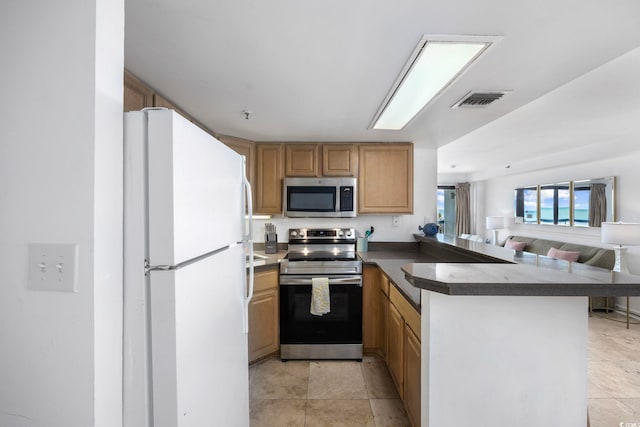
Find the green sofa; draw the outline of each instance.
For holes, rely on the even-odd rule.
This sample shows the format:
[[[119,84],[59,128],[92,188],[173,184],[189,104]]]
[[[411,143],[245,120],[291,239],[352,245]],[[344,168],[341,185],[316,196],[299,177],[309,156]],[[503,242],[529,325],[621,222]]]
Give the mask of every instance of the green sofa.
[[[525,242],[526,244],[524,251],[546,256],[550,248],[554,248],[566,251],[576,251],[581,253],[577,262],[610,270],[614,267],[615,261],[615,254],[612,249],[608,249],[584,245],[556,241],[522,236],[509,236],[508,239],[518,242]]]

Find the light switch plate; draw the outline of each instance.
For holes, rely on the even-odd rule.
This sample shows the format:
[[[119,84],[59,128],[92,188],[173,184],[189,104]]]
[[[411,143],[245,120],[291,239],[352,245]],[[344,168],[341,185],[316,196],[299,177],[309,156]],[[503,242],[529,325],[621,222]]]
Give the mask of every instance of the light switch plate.
[[[34,290],[47,291],[54,291],[77,292],[78,244],[73,244],[29,243],[29,288]]]

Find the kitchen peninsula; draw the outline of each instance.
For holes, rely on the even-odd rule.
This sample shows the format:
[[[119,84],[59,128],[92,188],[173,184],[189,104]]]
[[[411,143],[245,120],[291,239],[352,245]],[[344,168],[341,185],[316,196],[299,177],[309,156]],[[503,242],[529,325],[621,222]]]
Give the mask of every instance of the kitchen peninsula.
[[[640,295],[640,277],[622,274],[588,266],[455,238],[415,236],[423,253],[432,253],[437,262],[405,264],[402,268],[407,280],[420,290],[421,324],[421,426],[443,427],[467,425],[536,427],[546,425],[587,426],[587,361],[588,295],[606,295],[613,296]]]

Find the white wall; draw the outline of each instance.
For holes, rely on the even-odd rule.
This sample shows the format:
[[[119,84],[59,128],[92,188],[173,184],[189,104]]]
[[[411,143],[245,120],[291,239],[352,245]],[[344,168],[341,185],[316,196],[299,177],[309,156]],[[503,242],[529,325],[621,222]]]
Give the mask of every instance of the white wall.
[[[501,215],[511,219],[514,214],[514,189],[521,186],[612,176],[616,176],[616,220],[628,222],[640,222],[640,197],[638,197],[638,183],[640,183],[640,151],[625,153],[619,153],[620,157],[549,169],[515,175],[505,176],[475,183],[479,189],[479,199],[485,201],[474,220],[483,228],[485,215]],[[500,238],[504,239],[510,234],[545,238],[602,247],[611,247],[600,242],[600,228],[567,227],[546,225],[516,224],[511,220],[507,229],[500,231]],[[629,248],[627,255],[629,270],[634,274],[640,274],[640,246]],[[640,314],[640,298],[634,298],[631,307]]]
[[[414,215],[400,215],[400,223],[398,227],[393,227],[391,215],[361,215],[355,218],[338,218],[334,219],[320,218],[291,218],[275,217],[270,220],[258,220],[254,222],[255,241],[264,242],[264,223],[271,222],[277,226],[279,242],[287,242],[287,229],[302,227],[343,227],[354,228],[361,236],[372,225],[376,230],[368,241],[375,242],[414,242],[413,233],[421,233],[417,227],[427,222],[435,222],[437,208],[436,203],[437,173],[437,153],[435,149],[420,148],[417,143],[414,147]]]
[[[122,0],[65,0],[56,2],[4,0],[0,6],[0,55],[3,59],[0,88],[3,98],[0,108],[0,256],[3,274],[0,293],[0,425],[62,427],[117,426],[121,424],[122,215],[122,96],[124,4]],[[78,293],[33,291],[27,288],[27,251],[29,242],[75,243],[79,245]]]

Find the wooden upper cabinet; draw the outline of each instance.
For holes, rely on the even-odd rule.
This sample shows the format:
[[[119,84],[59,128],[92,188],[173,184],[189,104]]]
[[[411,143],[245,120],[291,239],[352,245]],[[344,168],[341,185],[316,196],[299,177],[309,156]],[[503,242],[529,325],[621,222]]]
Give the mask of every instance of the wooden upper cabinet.
[[[319,144],[285,144],[285,176],[290,177],[315,177],[320,176],[318,164],[319,164]]]
[[[357,176],[358,168],[358,152],[356,144],[322,144],[322,174],[325,176],[336,176],[353,177]]]
[[[282,205],[282,180],[284,176],[283,155],[283,144],[256,144],[256,164],[257,162],[254,192],[255,196],[254,207],[254,212],[262,214],[280,214],[283,212]]]
[[[358,170],[358,152],[356,144],[344,144],[340,143],[320,144],[291,144],[285,144],[285,176],[292,177],[318,177],[322,176],[333,177],[356,177]]]
[[[408,214],[413,213],[413,144],[407,143],[380,143],[378,144],[360,144],[358,159],[359,166],[358,201],[358,213],[363,214],[375,213],[380,214]]]
[[[138,111],[144,108],[153,106],[153,97],[154,93],[152,89],[150,88],[137,78],[125,70],[124,77],[124,97],[123,101],[124,105],[124,112],[133,111]]]

